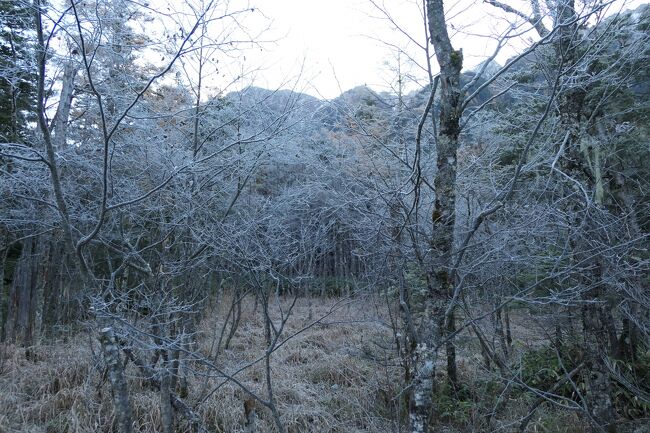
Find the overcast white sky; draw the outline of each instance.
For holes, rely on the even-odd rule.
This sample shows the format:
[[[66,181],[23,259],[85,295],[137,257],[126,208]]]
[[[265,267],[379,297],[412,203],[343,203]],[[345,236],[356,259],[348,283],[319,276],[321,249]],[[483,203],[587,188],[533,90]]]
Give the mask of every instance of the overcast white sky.
[[[272,29],[266,36],[278,42],[266,44],[263,52],[256,51],[247,57],[248,64],[264,64],[264,69],[258,72],[254,81],[256,85],[272,88],[296,77],[304,65],[298,88],[310,94],[331,98],[355,86],[366,84],[378,90],[386,89],[395,76],[384,63],[396,57],[397,46],[404,48],[420,61],[424,60],[422,53],[386,19],[382,19],[382,13],[375,8],[369,0],[257,0],[257,6],[271,22]],[[444,2],[454,28],[452,37],[456,47],[463,48],[466,67],[470,68],[478,64],[492,52],[496,43],[485,36],[500,34],[507,28],[506,15],[479,0],[456,0]],[[375,0],[379,5],[385,4],[399,26],[419,42],[425,37],[420,11],[421,0]],[[498,59],[501,63],[516,52],[517,48],[528,44],[527,39],[535,36],[532,32],[513,40],[514,47],[505,50]],[[528,2],[523,0],[510,0],[511,4],[523,10]],[[610,9],[611,13],[621,9],[622,1]],[[635,0],[627,4],[633,7],[646,2]],[[416,72],[417,68],[411,66],[411,71]],[[394,44],[393,49],[385,43]]]
[[[278,39],[276,43],[267,44],[265,52],[253,57],[251,61],[261,61],[266,68],[258,74],[258,81],[261,86],[275,87],[285,79],[295,77],[302,69],[301,82],[307,92],[315,95],[319,94],[327,98],[335,97],[342,91],[365,83],[375,86],[385,85],[380,69],[383,61],[390,54],[386,47],[371,38],[376,37],[390,31],[386,23],[368,16],[369,3],[357,0],[261,0],[260,5],[261,10],[271,21],[272,28],[269,37]]]
[[[271,89],[285,87],[329,99],[356,86],[367,85],[378,91],[389,90],[396,84],[397,52],[402,49],[401,72],[420,82],[407,82],[407,92],[426,83],[425,65],[426,57],[418,44],[424,45],[427,35],[422,16],[422,0],[218,0],[219,10],[213,16],[221,16],[225,8],[230,12],[255,7],[255,12],[236,15],[237,23],[227,20],[216,20],[206,33],[212,41],[243,40],[267,41],[247,50],[239,51],[245,44],[230,52],[218,50],[208,56],[217,58],[210,71],[204,70],[204,83],[213,90],[208,93],[227,92],[250,84]],[[478,0],[445,0],[445,7],[453,47],[463,49],[465,70],[474,68],[493,53],[499,36],[510,29],[513,36],[496,60],[501,64],[530,44],[537,37],[528,24],[522,25],[523,20]],[[187,30],[193,26],[195,16],[189,12],[189,4],[199,5],[209,0],[151,0],[157,10],[173,19],[166,24],[146,24],[143,31],[149,34],[160,33],[159,37],[178,32],[178,19]],[[601,0],[612,2],[606,14],[612,14],[624,9],[637,7],[649,0]],[[184,58],[183,64],[188,82],[194,82],[193,53]],[[530,0],[502,0],[526,13]],[[249,31],[248,35],[230,32],[222,27],[226,24],[237,27],[242,23]],[[240,75],[246,77],[233,83],[232,79]],[[147,61],[155,60],[156,55],[146,56]],[[409,62],[409,57],[421,65]],[[268,26],[268,31],[259,33]]]
[[[410,91],[426,83],[425,71],[408,60],[407,56],[424,66],[426,57],[417,44],[424,44],[426,36],[422,15],[422,0],[216,0],[217,10],[214,15],[255,7],[255,13],[236,14],[238,27],[240,20],[250,31],[248,35],[235,34],[222,27],[225,22],[232,28],[234,22],[226,20],[217,20],[207,33],[213,41],[259,39],[267,41],[249,50],[215,51],[216,63],[210,65],[211,71],[204,71],[204,83],[213,90],[207,93],[227,92],[248,84],[269,88],[292,88],[316,96],[330,99],[356,86],[367,85],[378,91],[389,90],[396,82],[397,52],[402,49],[406,54],[401,55],[401,72],[420,80],[418,84],[411,83],[405,90]],[[485,4],[483,0],[445,0],[445,8],[454,47],[463,49],[465,69],[472,69],[492,54],[496,45],[496,38],[517,22],[517,17]],[[195,21],[190,5],[208,4],[211,0],[142,0],[153,11],[160,12],[161,20],[142,22],[140,31],[159,41],[178,31],[179,24],[189,30]],[[536,35],[533,31],[523,32],[520,18],[513,33],[518,33],[496,59],[501,64],[532,42]],[[586,0],[612,2],[606,14],[616,13],[623,9],[635,8],[649,0]],[[186,81],[195,82],[194,51],[184,58],[183,64]],[[164,66],[168,60],[157,52],[143,55],[143,61]],[[501,0],[526,13],[530,0]],[[59,14],[67,3],[62,0],[52,0],[53,5],[61,2]],[[231,82],[244,71],[245,79]],[[260,33],[267,26],[268,31]]]

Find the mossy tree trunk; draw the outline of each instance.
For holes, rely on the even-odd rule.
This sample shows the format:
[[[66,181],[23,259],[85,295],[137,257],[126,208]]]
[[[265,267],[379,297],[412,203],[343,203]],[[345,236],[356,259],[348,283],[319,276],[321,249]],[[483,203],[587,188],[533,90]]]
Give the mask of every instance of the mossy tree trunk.
[[[410,432],[415,433],[429,432],[430,417],[433,413],[432,398],[435,388],[435,366],[437,359],[437,348],[454,327],[453,310],[450,316],[446,314],[448,302],[453,291],[454,283],[451,270],[454,240],[454,228],[456,220],[456,199],[457,153],[460,131],[460,118],[462,114],[460,75],[463,63],[462,51],[453,49],[448,32],[443,0],[427,0],[426,7],[429,34],[440,69],[440,106],[438,136],[436,137],[437,167],[434,183],[436,197],[432,217],[433,226],[431,243],[432,265],[425,304],[424,330],[413,356],[411,364],[414,368],[413,379],[413,391],[409,410]],[[457,379],[454,342],[448,341],[447,348],[447,369],[449,380],[454,384]]]

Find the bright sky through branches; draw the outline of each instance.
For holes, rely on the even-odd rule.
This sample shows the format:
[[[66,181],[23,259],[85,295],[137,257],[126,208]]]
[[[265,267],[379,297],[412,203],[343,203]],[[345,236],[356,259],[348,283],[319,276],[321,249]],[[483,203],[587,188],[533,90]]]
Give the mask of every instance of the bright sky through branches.
[[[189,31],[195,24],[199,12],[209,4],[214,5],[206,29],[199,29],[186,47],[187,52],[174,67],[176,77],[192,88],[198,81],[197,54],[200,40],[209,47],[203,52],[208,60],[203,70],[204,99],[252,84],[270,89],[289,88],[323,98],[333,98],[355,86],[366,85],[378,91],[395,90],[399,66],[406,92],[419,88],[427,83],[426,58],[421,47],[426,41],[427,34],[422,16],[423,0],[143,0],[133,0],[132,4],[146,13],[150,19],[131,20],[130,25],[139,33],[161,43],[142,50],[135,63],[163,69],[169,61],[169,55],[182,40],[180,28]],[[445,4],[453,45],[463,49],[465,70],[474,68],[491,55],[497,44],[497,39],[510,29],[511,37],[495,60],[502,64],[538,37],[522,19],[478,0],[447,0]],[[606,16],[637,7],[647,1],[640,0],[607,0]],[[51,23],[69,6],[65,0],[52,0]],[[525,13],[529,2],[524,0],[503,0]],[[58,35],[52,45],[64,53],[67,48],[57,46],[63,39]],[[171,84],[174,75],[170,74],[163,80]]]
[[[421,15],[421,0],[375,0],[375,6],[370,0],[264,0],[257,3],[260,9],[271,22],[269,38],[277,41],[266,45],[264,51],[254,53],[247,61],[262,63],[264,69],[256,73],[255,85],[272,88],[295,77],[302,70],[300,90],[322,97],[331,98],[353,87],[366,84],[378,90],[387,90],[396,77],[396,72],[391,72],[391,67],[395,68],[398,48],[403,49],[417,61],[424,63],[423,52],[414,43],[423,43],[425,31]],[[509,16],[479,0],[459,0],[444,2],[452,25],[451,34],[456,47],[463,49],[466,69],[475,67],[493,52],[496,45],[495,37],[503,33],[516,17]],[[536,36],[532,31],[512,39],[509,47],[504,49],[497,59],[501,64]],[[609,9],[608,14],[640,5],[643,1],[615,2]],[[403,73],[410,73],[420,78],[425,77],[417,66],[408,65],[406,55],[401,55]],[[526,2],[512,1],[513,5],[525,10]],[[379,8],[384,8],[395,22],[391,23]],[[415,41],[410,41],[397,27],[407,33]]]

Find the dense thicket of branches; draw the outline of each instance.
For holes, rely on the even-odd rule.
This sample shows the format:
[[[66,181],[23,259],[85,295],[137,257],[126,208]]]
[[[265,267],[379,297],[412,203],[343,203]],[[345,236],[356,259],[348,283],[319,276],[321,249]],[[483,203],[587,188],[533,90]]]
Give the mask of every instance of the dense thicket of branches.
[[[621,431],[650,415],[650,218],[650,122],[650,7],[621,13],[618,2],[529,1],[523,9],[496,1],[486,2],[513,24],[498,39],[497,52],[473,71],[465,70],[462,47],[453,46],[442,0],[426,0],[420,5],[426,31],[418,46],[428,84],[405,95],[399,73],[395,93],[355,88],[328,102],[291,90],[268,90],[251,87],[230,91],[229,83],[213,81],[223,61],[258,43],[257,29],[246,28],[246,18],[258,12],[248,4],[193,0],[174,14],[125,0],[75,1],[58,6],[36,0],[3,2],[0,6],[0,343],[34,346],[85,328],[98,337],[103,351],[99,371],[109,379],[119,432],[132,432],[133,423],[124,363],[129,361],[161,396],[162,431],[171,432],[181,423],[194,431],[207,431],[196,410],[212,393],[207,378],[217,377],[240,386],[246,402],[247,432],[255,428],[254,404],[268,412],[276,431],[288,431],[273,390],[272,356],[292,338],[285,330],[298,297],[355,297],[376,293],[386,304],[394,342],[390,363],[398,364],[403,382],[393,399],[401,407],[391,420],[399,431],[428,432],[454,416],[442,397],[460,404],[473,392],[456,356],[459,349],[479,357],[494,397],[477,404],[474,431],[524,430],[542,402],[579,414],[582,424],[595,431]],[[254,299],[256,314],[263,316],[264,346],[258,362],[266,365],[263,392],[256,392],[222,369],[217,358],[233,341],[246,299]],[[227,312],[222,329],[214,329],[209,352],[197,350],[198,322],[217,305]],[[531,43],[502,67],[493,62],[499,49],[523,34]],[[535,397],[524,418],[507,418],[508,403],[519,392]],[[199,401],[186,401],[189,375],[206,377]],[[521,346],[515,320],[544,338],[535,346]],[[398,28],[382,3],[372,2]],[[461,336],[475,343],[462,348]]]

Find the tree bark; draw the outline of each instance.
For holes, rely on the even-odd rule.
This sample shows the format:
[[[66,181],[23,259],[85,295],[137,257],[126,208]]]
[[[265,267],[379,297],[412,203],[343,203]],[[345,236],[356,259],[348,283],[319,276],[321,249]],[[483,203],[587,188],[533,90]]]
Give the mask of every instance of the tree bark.
[[[206,433],[206,429],[202,425],[200,417],[175,393],[171,389],[170,392],[171,403],[176,411],[188,421],[191,426],[193,432],[198,433]],[[156,377],[155,371],[143,362],[128,348],[122,348],[127,357],[135,364],[154,387],[160,390],[161,384],[159,380]]]
[[[62,296],[63,270],[63,257],[65,253],[65,248],[58,242],[53,239],[51,249],[51,257],[47,264],[48,270],[47,275],[47,279],[44,283],[44,294],[43,321],[45,325],[45,334],[51,332],[53,326],[57,324],[61,319],[61,305],[63,302]]]
[[[612,433],[616,432],[614,421],[616,414],[611,398],[611,382],[605,360],[609,354],[608,343],[611,339],[610,330],[607,323],[611,313],[608,303],[605,299],[605,290],[603,276],[602,258],[597,254],[592,258],[585,258],[593,255],[580,234],[571,243],[574,263],[585,260],[593,265],[589,275],[576,275],[577,279],[590,289],[584,291],[581,308],[584,336],[585,360],[586,371],[590,372],[584,376],[587,389],[585,396],[589,418],[595,432],[601,432],[603,428]],[[563,172],[576,179],[599,199],[598,189],[599,181],[584,174],[590,172],[590,167],[581,148],[581,126],[583,106],[587,93],[585,87],[570,83],[571,73],[581,58],[578,48],[579,43],[576,39],[579,35],[574,0],[563,0],[557,4],[555,12],[555,26],[559,26],[557,38],[554,42],[555,61],[558,65],[558,71],[564,78],[564,86],[558,96],[561,130],[569,132],[565,141],[566,148],[559,162]],[[583,211],[582,205],[573,200],[567,204],[569,214],[578,215]],[[573,230],[580,230],[581,221],[577,219],[571,223]],[[586,202],[583,206],[595,206]]]
[[[603,286],[590,290],[586,296],[585,303],[582,309],[582,317],[584,336],[585,358],[584,360],[587,372],[585,376],[586,391],[585,395],[587,407],[594,433],[601,432],[604,427],[608,433],[613,433],[617,431],[615,422],[616,414],[611,397],[612,387],[606,360],[609,355],[608,338],[608,329],[606,317],[608,313],[608,307],[603,300],[604,296]]]
[[[5,307],[5,272],[6,260],[9,250],[9,246],[3,243],[3,248],[0,252],[0,342],[4,341],[5,335],[4,333],[5,329],[5,317],[3,314]]]
[[[113,392],[113,401],[118,424],[118,429],[119,433],[130,433],[133,431],[132,426],[132,415],[128,392],[128,386],[124,375],[122,362],[119,353],[119,347],[112,328],[108,327],[101,330],[99,339],[102,347],[105,362],[107,366],[110,380]]]
[[[35,254],[35,242],[34,238],[28,238],[22,242],[22,249],[19,257],[15,265],[11,286],[9,292],[9,298],[5,328],[7,341],[12,341],[24,345],[30,345],[32,341],[33,326],[34,293],[34,287],[37,273],[34,268],[35,264],[34,256]]]
[[[424,433],[429,431],[429,420],[433,410],[432,397],[434,391],[435,365],[437,358],[437,347],[453,326],[453,308],[449,317],[445,317],[446,307],[454,286],[453,276],[450,271],[453,248],[456,204],[457,149],[460,130],[460,118],[462,113],[460,77],[463,61],[462,51],[454,49],[449,38],[442,0],[426,0],[426,9],[429,34],[440,69],[440,107],[438,135],[436,140],[437,168],[434,183],[436,197],[432,217],[433,226],[431,244],[433,266],[427,295],[424,322],[425,331],[411,361],[414,367],[413,396],[409,410],[410,429],[412,433]],[[447,345],[447,367],[449,380],[455,380],[456,372],[455,349]]]
[[[163,363],[161,371],[160,390],[161,420],[163,433],[173,433],[173,410],[171,400],[171,373],[170,369],[171,365],[166,349],[163,349]]]

